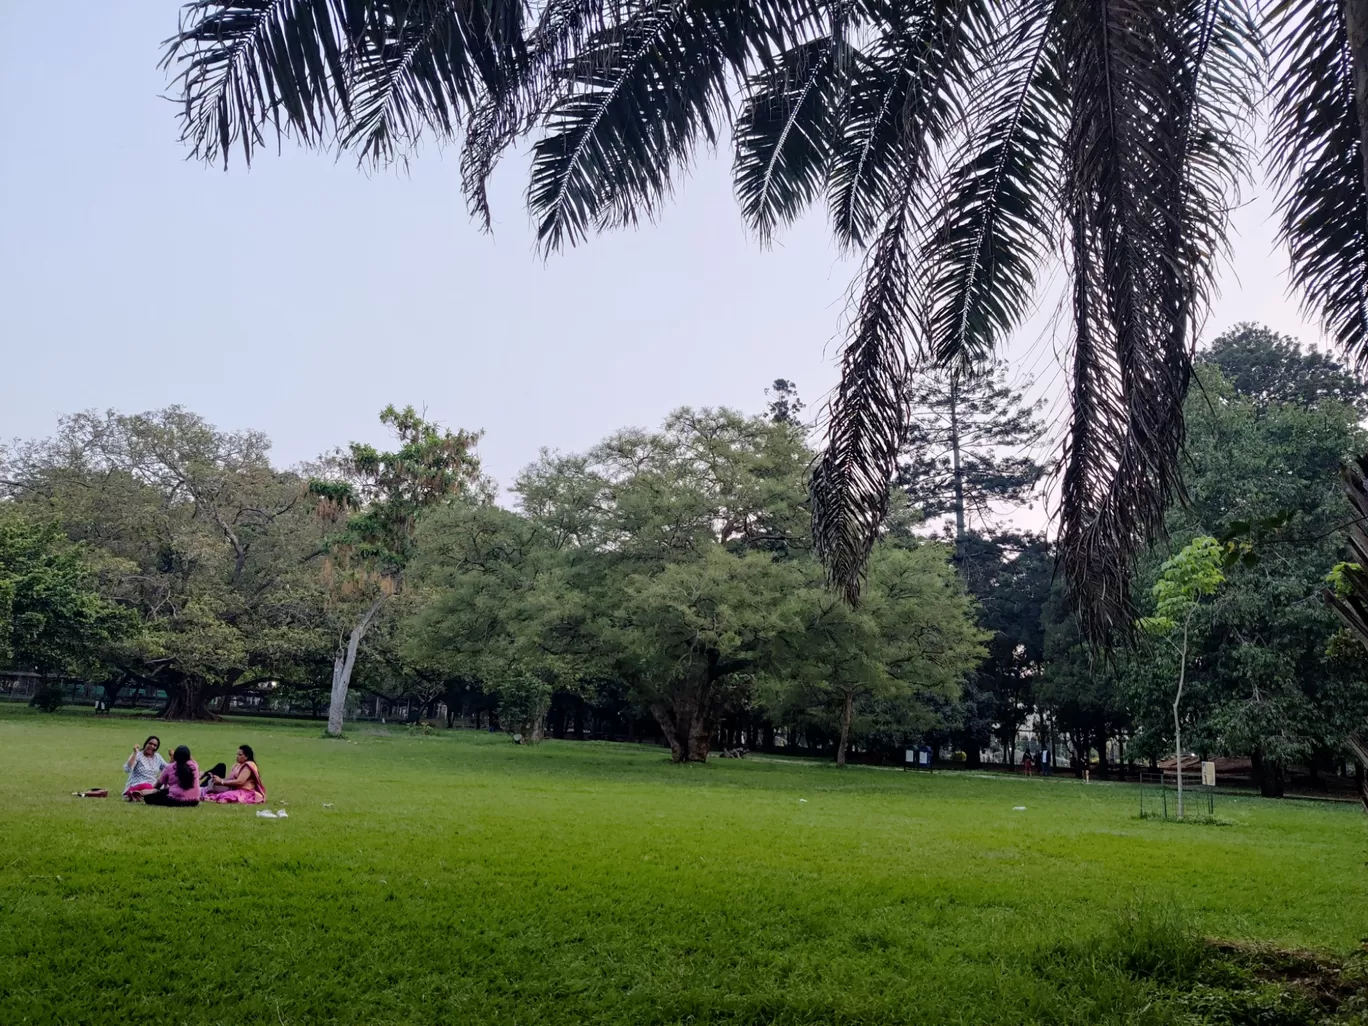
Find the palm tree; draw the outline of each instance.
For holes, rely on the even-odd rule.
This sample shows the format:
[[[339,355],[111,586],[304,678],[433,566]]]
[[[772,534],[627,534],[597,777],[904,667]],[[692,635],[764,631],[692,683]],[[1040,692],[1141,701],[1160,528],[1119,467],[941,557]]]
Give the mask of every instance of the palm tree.
[[[400,159],[423,134],[462,139],[462,180],[472,215],[489,228],[485,183],[501,155],[518,139],[534,139],[527,200],[547,253],[655,215],[699,147],[732,132],[736,191],[745,220],[763,243],[819,199],[826,202],[835,239],[864,258],[853,292],[841,383],[829,405],[827,448],[812,472],[815,536],[834,584],[857,600],[865,561],[882,522],[907,417],[903,386],[912,369],[971,369],[985,364],[1028,311],[1047,262],[1061,260],[1067,271],[1072,328],[1071,419],[1062,455],[1059,557],[1088,634],[1099,640],[1131,620],[1128,573],[1132,556],[1161,529],[1164,510],[1181,491],[1178,471],[1194,338],[1226,243],[1227,215],[1250,168],[1248,141],[1256,107],[1267,103],[1266,165],[1281,193],[1282,233],[1305,306],[1360,365],[1368,358],[1368,0],[534,0],[193,0],[165,49],[165,66],[176,71],[184,139],[200,159],[226,162],[237,148],[248,162],[269,133],[352,152],[371,164]]]

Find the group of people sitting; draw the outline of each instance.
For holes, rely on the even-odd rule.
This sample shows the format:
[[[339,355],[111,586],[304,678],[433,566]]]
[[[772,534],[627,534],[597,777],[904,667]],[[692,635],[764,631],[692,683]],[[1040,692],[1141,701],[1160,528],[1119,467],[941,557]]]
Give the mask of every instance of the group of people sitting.
[[[129,778],[123,794],[125,799],[151,805],[175,807],[195,807],[203,800],[221,803],[259,804],[265,801],[266,794],[251,746],[243,745],[238,748],[232,771],[221,762],[202,775],[188,747],[182,744],[173,751],[173,761],[167,762],[160,753],[161,740],[153,734],[139,748],[135,748],[123,767]]]

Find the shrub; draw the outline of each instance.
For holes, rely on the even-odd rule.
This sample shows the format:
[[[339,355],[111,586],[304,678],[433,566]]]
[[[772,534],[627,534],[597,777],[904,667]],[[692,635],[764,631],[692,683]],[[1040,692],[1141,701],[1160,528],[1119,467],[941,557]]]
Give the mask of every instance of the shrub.
[[[62,688],[58,685],[46,684],[38,689],[31,700],[30,705],[46,713],[53,713],[60,709],[64,703],[64,696]]]

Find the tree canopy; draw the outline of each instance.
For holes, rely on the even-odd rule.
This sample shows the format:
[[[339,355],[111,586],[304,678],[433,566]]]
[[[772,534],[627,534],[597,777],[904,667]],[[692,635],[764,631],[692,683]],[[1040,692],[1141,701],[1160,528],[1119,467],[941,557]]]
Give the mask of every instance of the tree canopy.
[[[452,511],[433,519],[420,535],[422,579],[431,597],[415,622],[414,651],[457,672],[483,677],[495,691],[536,679],[544,687],[588,694],[612,681],[622,681],[633,702],[654,718],[678,762],[706,760],[721,714],[771,703],[794,712],[794,695],[803,690],[840,695],[838,760],[844,761],[856,698],[902,694],[912,706],[916,694],[954,694],[980,652],[970,609],[939,544],[891,545],[877,560],[868,603],[853,611],[826,591],[808,539],[803,479],[810,457],[791,419],[746,417],[732,411],[683,409],[672,414],[658,432],[623,431],[583,454],[544,453],[516,482],[519,513],[479,508]]]

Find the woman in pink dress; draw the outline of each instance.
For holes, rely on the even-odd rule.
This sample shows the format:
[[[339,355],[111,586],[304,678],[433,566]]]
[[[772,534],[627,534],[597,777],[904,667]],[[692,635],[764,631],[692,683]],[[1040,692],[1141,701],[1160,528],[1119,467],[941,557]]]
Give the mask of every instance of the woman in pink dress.
[[[163,769],[158,780],[156,790],[147,793],[142,800],[145,805],[171,807],[193,807],[199,804],[201,793],[198,778],[198,767],[191,757],[189,747],[182,745],[176,748],[173,754],[173,762]]]
[[[266,791],[254,759],[254,753],[250,745],[239,746],[235,763],[231,770],[222,774],[211,772],[209,776],[210,784],[207,792],[203,793],[204,800],[222,803],[260,804],[266,800]]]

